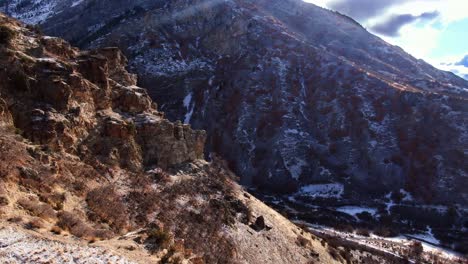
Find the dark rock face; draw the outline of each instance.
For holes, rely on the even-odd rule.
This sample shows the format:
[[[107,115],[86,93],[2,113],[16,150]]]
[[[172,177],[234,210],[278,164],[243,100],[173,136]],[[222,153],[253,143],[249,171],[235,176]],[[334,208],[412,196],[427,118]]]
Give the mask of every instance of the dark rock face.
[[[221,154],[241,177],[244,183],[279,192],[291,192],[306,184],[338,182],[344,185],[344,197],[358,200],[382,196],[393,190],[407,189],[417,198],[430,202],[454,202],[466,204],[468,197],[465,186],[468,169],[467,160],[468,82],[450,73],[441,71],[372,35],[350,18],[295,0],[269,1],[264,0],[198,1],[83,1],[78,5],[54,4],[56,14],[49,14],[42,25],[45,32],[63,37],[82,47],[119,46],[129,58],[130,67],[141,75],[140,82],[171,120],[181,120],[208,132],[207,150]],[[134,97],[125,98],[135,111],[140,111],[145,105],[133,105]],[[17,15],[24,18],[24,12]]]

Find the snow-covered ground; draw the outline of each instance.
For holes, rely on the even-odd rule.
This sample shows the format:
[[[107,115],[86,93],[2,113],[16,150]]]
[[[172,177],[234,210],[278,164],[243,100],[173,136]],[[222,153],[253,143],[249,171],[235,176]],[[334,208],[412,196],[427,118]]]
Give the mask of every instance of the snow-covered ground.
[[[401,235],[397,237],[387,238],[389,237],[383,237],[372,234],[368,237],[359,235],[354,233],[350,233],[336,230],[332,228],[320,225],[312,225],[305,222],[300,222],[301,224],[309,226],[309,229],[314,233],[320,233],[334,236],[346,240],[350,241],[389,253],[396,256],[406,257],[400,253],[408,249],[409,245],[416,240],[420,241],[423,246],[424,252],[423,256],[430,259],[432,255],[448,261],[464,260],[464,256],[456,252],[437,246],[440,242],[432,235],[432,231],[429,229],[427,233],[414,235]]]
[[[341,198],[343,194],[344,190],[344,188],[343,184],[337,183],[333,183],[329,184],[320,184],[308,185],[301,188],[300,189],[295,195],[311,197],[312,198]]]
[[[0,263],[20,264],[21,263],[71,263],[102,264],[106,263],[125,264],[134,263],[121,256],[112,253],[102,248],[76,244],[71,244],[37,238],[31,235],[19,231],[8,227],[0,230]]]
[[[364,212],[367,212],[371,214],[371,215],[375,215],[377,213],[377,209],[375,208],[366,207],[354,206],[344,206],[336,208],[336,211],[342,212],[356,217],[358,216],[356,215]]]

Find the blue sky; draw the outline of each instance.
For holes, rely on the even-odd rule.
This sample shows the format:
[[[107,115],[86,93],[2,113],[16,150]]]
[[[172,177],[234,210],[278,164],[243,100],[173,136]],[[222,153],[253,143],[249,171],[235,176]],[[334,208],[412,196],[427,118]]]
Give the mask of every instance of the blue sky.
[[[339,11],[356,19],[370,31],[392,44],[399,46],[417,58],[423,59],[437,67],[446,70],[450,70],[468,79],[468,67],[457,65],[468,53],[468,0],[303,0],[327,8]]]

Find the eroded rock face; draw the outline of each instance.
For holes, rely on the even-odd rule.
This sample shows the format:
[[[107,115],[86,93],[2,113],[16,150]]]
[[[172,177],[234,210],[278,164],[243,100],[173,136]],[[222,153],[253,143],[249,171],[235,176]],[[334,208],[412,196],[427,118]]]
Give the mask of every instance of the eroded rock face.
[[[205,133],[201,131],[194,131],[188,125],[174,124],[164,118],[157,110],[145,89],[136,86],[136,76],[126,71],[126,57],[116,48],[106,48],[84,52],[79,51],[60,39],[38,36],[17,24],[18,37],[17,41],[26,44],[10,52],[2,50],[1,64],[14,66],[4,68],[0,73],[2,80],[9,80],[0,86],[0,113],[4,122],[13,122],[23,135],[35,143],[46,145],[52,150],[79,154],[84,159],[94,159],[105,164],[111,164],[135,170],[143,170],[145,165],[165,168],[203,158],[205,139]]]
[[[339,182],[345,186],[344,198],[360,200],[383,195],[395,190],[406,189],[419,199],[432,202],[466,201],[468,197],[462,183],[467,177],[466,153],[467,93],[468,83],[450,73],[440,71],[373,36],[352,19],[297,0],[275,1],[232,0],[228,1],[141,1],[105,2],[95,6],[85,1],[79,5],[65,8],[55,5],[61,11],[45,19],[43,26],[46,32],[64,37],[83,47],[120,46],[130,59],[130,66],[141,75],[140,82],[149,88],[149,95],[160,104],[170,120],[180,120],[207,131],[207,150],[222,155],[242,178],[243,183],[280,192],[292,192],[306,184]],[[136,113],[147,106],[134,105],[135,93],[124,98]],[[111,61],[120,61],[121,57],[113,53]]]

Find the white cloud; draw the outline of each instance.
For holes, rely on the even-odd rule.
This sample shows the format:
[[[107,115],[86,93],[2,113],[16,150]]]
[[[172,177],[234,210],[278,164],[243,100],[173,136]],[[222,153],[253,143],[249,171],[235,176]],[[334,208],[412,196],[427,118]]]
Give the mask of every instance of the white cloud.
[[[468,54],[460,54],[456,55],[442,57],[428,62],[438,68],[446,71],[450,71],[468,80],[468,67],[459,64],[460,61],[466,56],[468,56]]]
[[[468,68],[454,65],[450,67],[443,63],[459,61],[464,56],[459,54],[453,54],[451,60],[447,60],[447,58],[437,58],[431,57],[431,53],[437,49],[444,48],[444,40],[441,36],[451,23],[468,18],[468,0],[406,0],[406,2],[391,6],[378,15],[359,22],[368,28],[384,21],[393,15],[406,14],[410,14],[414,16],[418,16],[425,12],[432,12],[436,11],[440,14],[435,21],[425,23],[414,23],[403,26],[400,30],[400,35],[396,37],[388,37],[380,35],[384,40],[390,43],[401,47],[410,54],[419,59],[423,59],[437,67],[446,70],[451,70],[460,75],[468,74]],[[328,7],[331,2],[344,1],[355,1],[353,0],[304,0],[304,1],[313,3],[323,7]],[[466,52],[468,54],[468,46]]]
[[[400,37],[389,37],[381,36],[384,40],[392,44],[397,45],[401,47],[407,52],[419,59],[424,59],[428,60],[431,53],[438,46],[440,38],[442,31],[433,27],[430,25],[426,25],[423,27],[417,28],[410,25],[403,27],[400,31]]]

